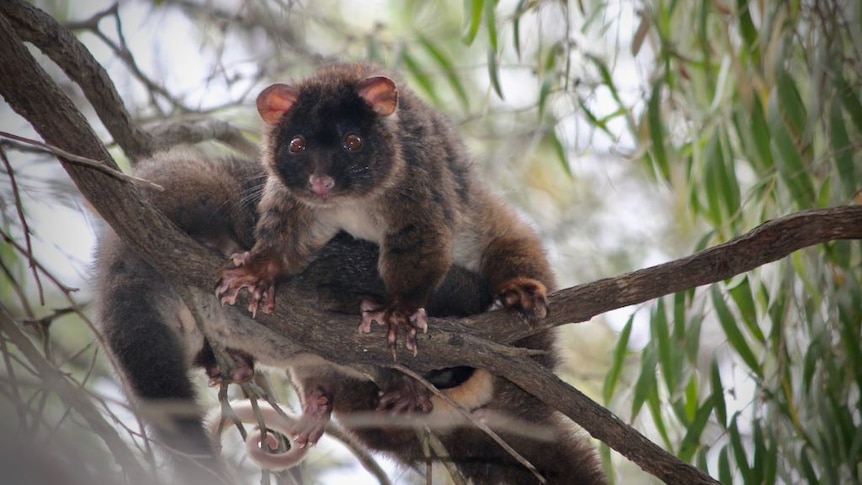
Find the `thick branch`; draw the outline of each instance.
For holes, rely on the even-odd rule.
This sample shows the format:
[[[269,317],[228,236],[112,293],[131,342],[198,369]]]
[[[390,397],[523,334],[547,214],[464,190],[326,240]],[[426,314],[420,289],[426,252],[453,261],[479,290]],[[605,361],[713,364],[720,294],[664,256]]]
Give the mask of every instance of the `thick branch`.
[[[800,249],[835,240],[862,240],[862,206],[840,206],[832,208],[806,210],[766,222],[751,231],[723,244],[708,248],[693,255],[612,278],[608,278],[562,290],[550,297],[552,312],[546,321],[550,325],[583,322],[608,311],[641,303],[683,290],[721,281],[782,258]],[[528,329],[508,322],[503,329],[497,317],[487,314],[461,321],[477,329],[476,335],[507,343],[515,341],[529,333]]]

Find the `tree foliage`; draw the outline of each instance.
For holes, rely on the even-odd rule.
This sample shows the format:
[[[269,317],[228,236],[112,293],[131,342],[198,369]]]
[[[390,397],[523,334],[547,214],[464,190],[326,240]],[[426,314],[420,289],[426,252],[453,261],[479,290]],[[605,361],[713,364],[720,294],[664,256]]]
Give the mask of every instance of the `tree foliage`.
[[[108,71],[121,93],[66,89],[78,105],[92,108],[90,119],[115,158],[135,158],[178,142],[207,142],[209,150],[222,150],[213,141],[249,153],[261,130],[249,113],[255,95],[268,81],[300,76],[325,59],[371,58],[404,72],[414,89],[457,121],[484,175],[532,218],[548,242],[563,286],[612,275],[730,241],[762,223],[801,210],[859,204],[862,181],[862,9],[852,1],[778,2],[644,0],[636,3],[601,1],[380,1],[372,8],[362,2],[207,2],[166,0],[112,5],[88,18],[79,18],[68,3],[40,4],[86,45]],[[672,454],[725,483],[860,483],[862,455],[862,251],[858,240],[840,240],[812,246],[766,266],[680,287],[668,280],[673,293],[592,321],[589,328],[564,334],[563,345],[587,338],[560,373]],[[76,204],[70,184],[56,174],[35,176],[24,165],[46,157],[4,136],[2,206],[4,245],[0,250],[3,308],[0,318],[4,360],[1,409],[18,422],[0,422],[7,437],[25,429],[36,444],[54,440],[63,461],[93,464],[88,470],[111,475],[112,465],[95,451],[107,443],[113,459],[131,469],[155,459],[135,428],[107,424],[124,422],[99,387],[110,375],[94,335],[69,320],[86,318],[85,301],[34,252],[28,221],[35,197]],[[38,26],[16,18],[17,35],[38,47],[57,64],[42,63],[65,84],[59,69],[81,88],[92,80],[72,76],[85,57],[72,41],[46,42]],[[604,447],[607,467],[620,482],[647,478]],[[745,259],[719,250],[712,274],[745,266]],[[15,133],[29,135],[28,121],[5,109],[0,114]],[[775,246],[808,235],[778,231]],[[577,322],[577,314],[560,299],[564,317]],[[43,291],[55,312],[35,300]],[[604,352],[583,358],[593,343]],[[84,435],[87,446],[70,446]],[[12,17],[8,2],[0,16]]]

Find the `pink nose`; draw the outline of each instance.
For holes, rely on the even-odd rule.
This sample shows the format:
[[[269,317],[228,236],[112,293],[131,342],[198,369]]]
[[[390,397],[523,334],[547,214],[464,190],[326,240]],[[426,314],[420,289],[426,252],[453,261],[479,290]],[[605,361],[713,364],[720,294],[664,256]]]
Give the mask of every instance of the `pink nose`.
[[[327,175],[311,175],[309,178],[309,189],[315,194],[323,197],[327,196],[336,183],[333,178]]]

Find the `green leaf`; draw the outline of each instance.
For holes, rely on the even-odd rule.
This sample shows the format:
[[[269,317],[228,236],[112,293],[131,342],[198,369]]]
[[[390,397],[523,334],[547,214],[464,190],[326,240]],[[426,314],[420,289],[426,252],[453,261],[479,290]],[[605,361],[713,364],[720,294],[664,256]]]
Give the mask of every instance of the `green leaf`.
[[[739,24],[739,28],[746,46],[747,52],[752,55],[753,65],[759,65],[759,55],[758,34],[750,13],[750,2],[743,0],[737,0],[737,16]]]
[[[749,127],[758,152],[764,164],[764,169],[770,169],[774,164],[770,147],[771,141],[771,137],[764,112],[761,98],[755,94],[755,101],[752,105],[750,113],[750,123]]]
[[[625,108],[625,106],[616,88],[616,83],[605,61],[597,56],[587,53],[586,55],[586,59],[592,62],[597,69],[601,78],[601,86],[609,90],[612,97],[620,107]]]
[[[518,60],[521,60],[521,49],[520,26],[520,21],[522,16],[525,11],[524,7],[527,1],[528,0],[520,0],[516,6],[514,16],[512,20],[513,28],[513,45]]]
[[[712,285],[711,290],[713,305],[723,330],[729,342],[739,356],[757,376],[763,378],[763,372],[755,356],[738,326],[717,285]]]
[[[670,181],[670,170],[665,147],[665,136],[662,122],[661,109],[661,104],[662,82],[656,81],[653,85],[652,90],[647,109],[647,119],[651,143],[652,158],[655,166],[653,168],[666,180]]]
[[[749,282],[748,276],[744,276],[739,283],[729,290],[731,296],[750,333],[756,340],[762,344],[766,344],[766,338],[758,324],[757,313],[755,304]]]
[[[538,105],[538,112],[539,120],[544,119],[548,97],[553,86],[554,77],[550,73],[546,73],[543,77],[539,92]]]
[[[807,454],[807,448],[803,448],[800,452],[800,463],[802,470],[803,475],[806,477],[806,483],[809,485],[814,485],[819,483],[819,481]]]
[[[700,353],[700,334],[704,317],[702,313],[700,314],[693,314],[690,319],[688,324],[687,335],[684,341],[687,357],[690,362],[696,362]]]
[[[694,419],[698,408],[698,395],[699,397],[697,380],[694,374],[691,374],[685,389],[685,420],[684,422],[686,426]]]
[[[486,28],[488,35],[489,45],[491,46],[491,50],[496,53],[498,49],[498,43],[495,12],[496,4],[496,0],[484,0],[484,12]]]
[[[710,378],[712,391],[711,395],[715,409],[715,415],[719,423],[723,428],[727,428],[727,421],[726,402],[717,359],[713,358],[710,373]]]
[[[550,145],[561,167],[570,179],[573,175],[570,165],[569,166],[565,148],[554,129],[551,129],[546,132],[546,138]]]
[[[841,100],[845,111],[849,114],[852,121],[856,128],[856,132],[862,132],[862,103],[857,96],[858,89],[851,87],[843,77],[840,71],[833,71],[836,92]]]
[[[686,311],[687,307],[686,296],[686,292],[681,291],[674,294],[673,299],[673,340],[677,342],[684,342],[686,334]]]
[[[465,14],[462,32],[462,42],[467,45],[471,45],[474,41],[481,21],[484,1],[482,0],[464,0],[464,10]]]
[[[822,340],[823,336],[822,334],[812,339],[811,343],[806,349],[803,362],[802,382],[806,392],[811,392],[812,379],[818,367],[820,361],[824,353]]]
[[[765,450],[764,464],[763,481],[762,483],[769,484],[777,483],[778,459],[779,446],[776,442],[773,431],[770,427],[766,427],[766,431],[770,438],[767,443]]]
[[[606,404],[610,403],[612,398],[628,353],[628,343],[631,335],[634,319],[634,314],[632,314],[622,329],[612,355],[611,366],[605,380],[603,392],[603,397]]]
[[[772,136],[772,141],[771,145],[779,175],[787,187],[793,199],[799,207],[808,208],[812,206],[815,198],[815,192],[812,181],[806,170],[802,155],[797,143],[801,139],[793,137],[792,130],[805,128],[793,127],[789,128],[785,123],[785,118],[790,119],[801,114],[792,114],[786,117],[780,112],[787,107],[781,105],[784,101],[779,101],[780,94],[773,93],[770,97],[769,110],[769,125]],[[788,123],[799,123],[799,120],[793,120]]]
[[[853,197],[857,189],[858,181],[855,174],[854,151],[845,126],[843,114],[838,98],[833,98],[830,108],[829,132],[828,130],[829,139],[836,163],[839,179],[841,181],[844,191],[844,196],[849,199]]]
[[[734,174],[733,159],[728,156],[722,145],[723,133],[719,130],[711,136],[704,153],[705,157],[704,178],[700,185],[706,192],[709,210],[715,225],[724,225],[739,208],[739,184]]]
[[[402,63],[421,89],[435,104],[439,104],[440,100],[433,83],[431,79],[412,55],[405,50],[400,55],[399,60]]]
[[[659,398],[657,386],[653,385],[648,393],[647,400],[648,408],[654,424],[662,439],[663,443],[666,448],[671,449],[673,445],[669,436],[662,411],[666,408],[666,404],[661,400]]]
[[[445,74],[448,81],[460,102],[465,109],[469,109],[469,99],[466,90],[461,82],[460,78],[457,74],[454,64],[449,56],[441,49],[426,37],[420,35],[419,41],[431,57],[441,68]]]
[[[728,428],[730,436],[730,444],[738,470],[743,477],[743,483],[754,483],[751,479],[752,475],[747,458],[748,455],[742,442],[737,423],[738,413],[732,419],[729,428]]]
[[[802,140],[806,135],[806,128],[808,121],[806,109],[795,83],[793,79],[786,70],[780,68],[777,73],[776,77],[775,94],[777,94],[779,105],[779,112],[793,139],[798,140]]]
[[[700,437],[704,429],[709,417],[712,412],[713,406],[712,398],[710,397],[705,401],[703,405],[698,408],[694,419],[688,427],[684,438],[681,443],[678,454],[679,458],[686,462],[690,461],[694,454],[700,446]]]
[[[655,392],[656,384],[656,367],[657,357],[655,347],[649,346],[643,350],[641,363],[640,374],[635,384],[632,403],[632,417],[637,416],[644,403],[647,399],[650,392]]]
[[[718,461],[719,477],[719,481],[723,484],[730,485],[733,483],[732,479],[733,475],[731,471],[728,455],[728,446],[722,447],[722,449],[719,453]]]
[[[497,54],[494,48],[488,50],[488,61],[487,63],[491,84],[494,90],[501,99],[504,99],[499,78],[499,67],[497,61]]]
[[[666,387],[670,396],[676,395],[676,377],[675,373],[676,367],[672,354],[672,347],[669,334],[667,317],[666,316],[664,299],[660,298],[652,314],[650,321],[653,339],[656,343],[658,351],[658,360],[660,365],[660,369],[664,378]]]
[[[765,465],[766,445],[764,441],[763,434],[759,420],[755,419],[750,423],[753,428],[753,446],[754,450],[753,462],[751,470],[753,475],[752,482],[755,483],[763,483],[763,475],[765,471]]]
[[[611,138],[616,137],[609,129],[605,120],[601,119],[595,115],[586,103],[586,100],[582,96],[578,95],[578,105],[581,112],[586,118],[588,122],[605,133]]]

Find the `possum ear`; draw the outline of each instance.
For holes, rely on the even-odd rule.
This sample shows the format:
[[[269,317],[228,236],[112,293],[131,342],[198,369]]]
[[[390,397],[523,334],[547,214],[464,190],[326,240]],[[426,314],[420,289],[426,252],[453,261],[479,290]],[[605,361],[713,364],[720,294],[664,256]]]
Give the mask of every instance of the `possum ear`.
[[[357,84],[356,89],[359,96],[364,99],[369,106],[380,116],[389,116],[394,112],[397,106],[398,98],[397,88],[393,80],[384,76],[377,76],[367,78]]]
[[[273,84],[262,91],[257,98],[257,107],[260,115],[264,122],[270,125],[276,124],[284,113],[290,109],[298,97],[299,91],[294,87],[284,84]]]

